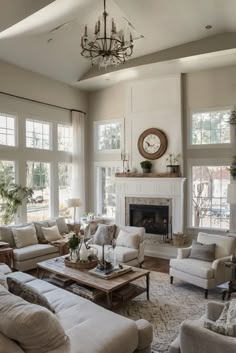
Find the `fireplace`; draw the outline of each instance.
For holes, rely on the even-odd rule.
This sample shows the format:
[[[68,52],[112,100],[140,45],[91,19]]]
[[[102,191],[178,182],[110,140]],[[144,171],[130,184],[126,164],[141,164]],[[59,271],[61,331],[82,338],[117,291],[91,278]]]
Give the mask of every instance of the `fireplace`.
[[[138,227],[144,227],[147,233],[165,235],[169,235],[169,206],[165,205],[166,206],[160,205],[153,205],[133,204],[129,204],[129,213],[130,225]]]

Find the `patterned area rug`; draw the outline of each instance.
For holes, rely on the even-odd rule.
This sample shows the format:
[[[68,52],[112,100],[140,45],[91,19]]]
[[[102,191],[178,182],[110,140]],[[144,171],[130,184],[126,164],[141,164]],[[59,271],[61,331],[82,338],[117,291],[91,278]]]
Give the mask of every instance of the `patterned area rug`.
[[[174,283],[172,286],[170,283],[168,274],[161,273],[152,271],[150,278],[150,300],[148,303],[145,293],[139,296],[128,303],[124,307],[120,308],[117,312],[122,315],[135,320],[143,318],[149,321],[153,326],[154,334],[154,338],[152,347],[154,352],[167,353],[170,344],[178,334],[179,326],[185,319],[195,319],[200,318],[205,311],[206,303],[212,300],[221,301],[221,293],[222,289],[216,289],[209,292],[208,300],[204,299],[204,290],[190,284],[181,281],[174,278]],[[145,279],[141,279],[135,283],[145,285]]]

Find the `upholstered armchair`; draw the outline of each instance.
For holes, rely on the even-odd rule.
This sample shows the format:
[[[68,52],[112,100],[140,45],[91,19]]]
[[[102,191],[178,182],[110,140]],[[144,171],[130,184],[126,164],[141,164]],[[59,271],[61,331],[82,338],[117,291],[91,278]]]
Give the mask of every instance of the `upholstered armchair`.
[[[170,261],[170,280],[173,284],[173,278],[175,277],[205,289],[205,297],[207,298],[208,294],[208,290],[228,281],[231,279],[231,273],[229,268],[224,265],[224,261],[229,260],[231,255],[235,252],[235,238],[226,236],[216,235],[204,233],[199,233],[197,239],[198,242],[205,244],[216,244],[215,253],[215,260],[211,262],[190,258],[191,247],[180,249],[178,249],[177,258]]]
[[[210,329],[204,328],[204,320],[210,320],[215,322],[220,316],[224,307],[224,303],[212,302],[207,303],[207,309],[205,314],[198,320],[185,320],[180,326],[179,334],[177,338],[172,342],[169,348],[169,353],[213,353],[231,353],[236,352],[236,337],[225,336],[221,334],[211,331]]]

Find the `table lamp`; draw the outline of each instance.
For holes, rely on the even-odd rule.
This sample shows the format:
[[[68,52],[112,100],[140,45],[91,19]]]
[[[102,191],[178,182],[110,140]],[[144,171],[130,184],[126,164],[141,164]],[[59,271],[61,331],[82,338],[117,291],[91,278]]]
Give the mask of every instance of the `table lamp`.
[[[74,224],[75,222],[76,212],[76,208],[81,206],[82,205],[80,199],[78,198],[71,198],[67,200],[67,204],[68,208],[74,208]]]

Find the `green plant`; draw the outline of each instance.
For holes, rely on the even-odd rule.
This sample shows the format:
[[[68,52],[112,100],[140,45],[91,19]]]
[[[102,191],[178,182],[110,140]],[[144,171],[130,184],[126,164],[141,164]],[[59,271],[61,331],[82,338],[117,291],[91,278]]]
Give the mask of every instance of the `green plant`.
[[[236,165],[232,165],[229,167],[230,175],[234,178],[232,179],[236,179]]]
[[[166,159],[166,163],[167,161],[168,165],[178,165],[179,161],[178,159],[180,158],[180,154],[176,155],[173,153],[169,153],[168,157]]]
[[[150,161],[146,160],[144,162],[143,160],[140,164],[143,169],[151,169],[152,165],[152,163]]]
[[[77,234],[73,234],[69,239],[67,245],[68,243],[68,247],[72,250],[76,250],[79,244],[79,240],[78,236],[75,235]]]
[[[17,212],[19,206],[22,205],[23,200],[29,201],[32,197],[33,193],[32,189],[27,187],[23,187],[19,185],[11,183],[7,185],[6,183],[0,183],[0,195],[4,206],[3,208],[2,223],[7,224],[11,223],[14,217]]]
[[[229,123],[232,125],[236,125],[236,111],[234,108],[231,112],[229,119]]]

